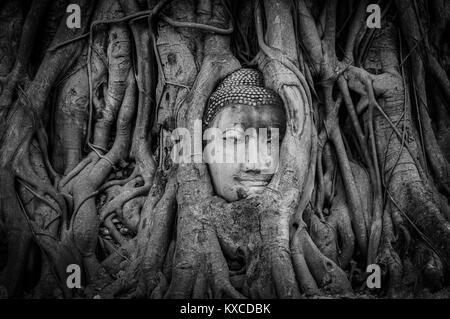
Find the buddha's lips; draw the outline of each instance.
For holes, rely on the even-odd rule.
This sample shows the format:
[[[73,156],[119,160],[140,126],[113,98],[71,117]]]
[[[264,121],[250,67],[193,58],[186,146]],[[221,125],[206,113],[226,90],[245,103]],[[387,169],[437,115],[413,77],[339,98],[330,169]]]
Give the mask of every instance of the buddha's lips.
[[[264,187],[268,185],[270,183],[267,181],[241,181],[240,183],[245,186],[249,189],[253,188]]]
[[[236,180],[242,184],[247,187],[260,187],[267,186],[271,180],[273,176],[273,174],[257,174],[253,175],[253,174],[241,174],[235,176],[235,180]]]

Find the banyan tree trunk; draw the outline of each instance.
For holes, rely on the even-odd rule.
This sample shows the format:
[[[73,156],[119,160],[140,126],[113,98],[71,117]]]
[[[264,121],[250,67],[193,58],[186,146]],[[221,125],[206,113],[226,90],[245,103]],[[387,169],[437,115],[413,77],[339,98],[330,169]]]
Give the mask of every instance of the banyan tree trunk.
[[[46,298],[66,297],[209,298],[294,298],[326,296],[358,298],[370,294],[377,297],[420,297],[445,293],[450,269],[449,140],[450,115],[447,101],[450,97],[448,34],[450,7],[442,0],[379,0],[381,28],[372,28],[366,23],[369,1],[209,0],[71,0],[4,0],[0,5],[0,296]],[[286,116],[285,133],[280,145],[278,166],[269,184],[261,193],[230,202],[219,196],[212,183],[210,169],[195,146],[188,162],[178,162],[172,157],[180,128],[194,136],[214,90],[224,78],[242,68],[258,69],[264,79],[264,86],[280,96]],[[381,289],[371,289],[366,282],[368,264],[381,266]],[[68,265],[79,265],[82,287],[74,289],[66,284]],[[80,7],[80,27],[68,28],[66,7],[70,4]]]

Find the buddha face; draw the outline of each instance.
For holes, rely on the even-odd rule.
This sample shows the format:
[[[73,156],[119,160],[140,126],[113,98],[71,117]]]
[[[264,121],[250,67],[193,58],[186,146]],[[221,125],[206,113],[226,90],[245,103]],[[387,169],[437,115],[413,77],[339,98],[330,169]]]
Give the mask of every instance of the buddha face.
[[[213,161],[212,152],[204,152],[206,160],[209,166],[210,174],[216,194],[230,202],[245,198],[250,195],[261,193],[271,180],[278,166],[279,156],[279,146],[285,130],[286,116],[282,106],[276,105],[251,106],[238,104],[234,104],[225,107],[216,114],[213,120],[209,123],[208,127],[222,133],[218,138],[211,139],[207,146],[211,149],[220,149],[225,150],[224,161]]]

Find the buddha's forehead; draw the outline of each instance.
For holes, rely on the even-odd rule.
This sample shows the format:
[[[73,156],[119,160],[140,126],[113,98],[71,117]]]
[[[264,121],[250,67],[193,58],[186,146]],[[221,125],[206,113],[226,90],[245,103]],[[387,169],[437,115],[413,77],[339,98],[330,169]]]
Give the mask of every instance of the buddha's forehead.
[[[268,105],[252,106],[237,104],[228,106],[221,110],[215,117],[210,126],[220,128],[222,131],[233,127],[237,124],[242,125],[244,129],[251,128],[264,128],[277,127],[284,131],[286,123],[286,118],[284,109],[282,107],[275,105]]]

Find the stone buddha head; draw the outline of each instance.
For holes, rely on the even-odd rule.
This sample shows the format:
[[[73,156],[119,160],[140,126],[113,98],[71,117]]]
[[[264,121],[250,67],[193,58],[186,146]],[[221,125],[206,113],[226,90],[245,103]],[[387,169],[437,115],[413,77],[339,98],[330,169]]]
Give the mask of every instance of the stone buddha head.
[[[243,68],[231,73],[219,84],[210,97],[203,118],[203,129],[217,132],[207,145],[210,149],[204,151],[204,157],[208,165],[213,184],[216,194],[230,202],[245,198],[250,195],[261,193],[270,182],[278,167],[280,145],[285,132],[286,124],[286,116],[282,101],[278,94],[272,90],[264,87],[263,75],[256,69]]]

